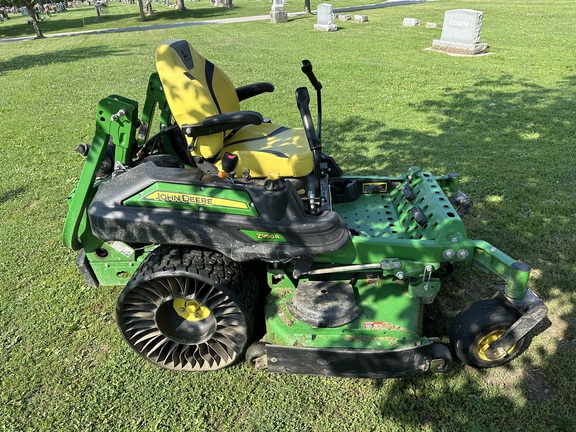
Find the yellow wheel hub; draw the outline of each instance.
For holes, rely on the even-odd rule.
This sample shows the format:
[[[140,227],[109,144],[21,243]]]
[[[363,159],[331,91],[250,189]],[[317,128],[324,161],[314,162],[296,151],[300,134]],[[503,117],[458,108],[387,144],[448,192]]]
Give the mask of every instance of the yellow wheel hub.
[[[478,344],[478,354],[481,359],[485,361],[495,361],[505,357],[504,355],[496,358],[490,358],[486,356],[486,352],[488,348],[502,336],[505,332],[505,330],[497,330],[490,333],[481,339]],[[515,344],[510,347],[506,353],[506,355],[510,355],[513,351],[516,345]]]
[[[173,302],[173,307],[177,314],[188,321],[200,321],[206,318],[211,314],[210,309],[205,306],[201,306],[199,302],[193,299],[187,300],[183,298],[176,298]]]

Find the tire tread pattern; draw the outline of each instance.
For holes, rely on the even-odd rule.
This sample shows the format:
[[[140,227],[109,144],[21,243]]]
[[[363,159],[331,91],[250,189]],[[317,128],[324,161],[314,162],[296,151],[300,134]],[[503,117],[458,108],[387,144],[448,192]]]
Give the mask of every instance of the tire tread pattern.
[[[207,370],[219,369],[233,363],[240,357],[249,345],[255,324],[255,315],[256,309],[259,305],[259,285],[257,275],[249,263],[239,263],[217,252],[209,250],[189,247],[159,246],[151,251],[134,274],[120,295],[117,305],[117,321],[127,342],[142,356],[153,363],[168,369]],[[173,365],[168,362],[148,357],[146,350],[140,350],[135,347],[134,342],[127,334],[126,322],[133,322],[132,318],[126,316],[127,310],[124,302],[128,297],[144,293],[150,283],[163,278],[182,277],[191,277],[209,285],[220,291],[232,301],[241,311],[245,321],[246,340],[238,348],[238,353],[232,357],[228,363],[221,359],[209,367],[198,365]],[[163,292],[162,295],[171,295]]]

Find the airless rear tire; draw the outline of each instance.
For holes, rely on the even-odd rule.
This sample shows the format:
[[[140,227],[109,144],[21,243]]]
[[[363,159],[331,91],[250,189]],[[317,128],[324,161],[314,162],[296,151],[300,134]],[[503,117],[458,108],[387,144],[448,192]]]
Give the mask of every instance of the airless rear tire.
[[[231,365],[243,354],[251,339],[254,322],[255,307],[258,303],[258,285],[255,276],[247,266],[233,261],[216,252],[182,247],[160,247],[153,250],[130,280],[119,296],[116,311],[118,325],[125,339],[131,347],[147,360],[163,368],[175,370],[200,371],[216,370]]]

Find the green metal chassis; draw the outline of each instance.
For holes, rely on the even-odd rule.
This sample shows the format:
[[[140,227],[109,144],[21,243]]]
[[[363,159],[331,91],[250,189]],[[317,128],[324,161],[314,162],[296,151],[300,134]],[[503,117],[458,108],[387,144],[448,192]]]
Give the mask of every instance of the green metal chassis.
[[[485,241],[468,239],[462,221],[449,201],[458,194],[458,178],[454,176],[434,176],[413,166],[405,175],[397,177],[343,177],[329,180],[338,185],[356,182],[378,185],[375,192],[364,190],[353,200],[334,204],[333,209],[356,233],[344,247],[336,251],[315,256],[312,266],[295,279],[291,265],[270,262],[268,276],[271,291],[266,302],[267,332],[263,340],[272,345],[315,348],[344,348],[386,350],[399,350],[429,344],[431,340],[421,335],[422,306],[431,303],[440,289],[440,280],[434,276],[444,264],[470,261],[483,270],[498,276],[503,280],[502,296],[508,301],[520,306],[523,312],[539,309],[538,321],[543,318],[542,303],[528,288],[529,267],[515,260]],[[92,233],[86,212],[101,182],[96,177],[110,139],[115,143],[114,161],[124,167],[131,167],[135,153],[147,143],[154,114],[159,111],[161,127],[171,124],[171,115],[157,75],[153,74],[150,79],[145,104],[139,119],[137,102],[115,95],[102,99],[98,106],[95,134],[77,186],[68,198],[69,209],[64,226],[63,243],[72,250],[81,250],[78,263],[87,282],[93,285],[124,285],[154,245],[131,245],[118,241],[104,242]],[[317,328],[297,320],[290,313],[289,304],[299,283],[315,280],[354,281],[354,293],[361,312],[360,316],[346,325],[335,328]],[[424,228],[415,222],[401,190],[407,184],[415,192],[418,205],[427,212],[428,222]],[[164,147],[170,153],[172,149],[169,141],[163,141]],[[531,322],[528,330],[521,329],[524,334],[537,323]],[[271,236],[265,241],[274,241],[273,232]]]

